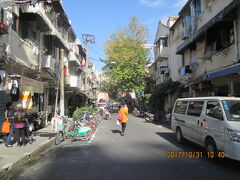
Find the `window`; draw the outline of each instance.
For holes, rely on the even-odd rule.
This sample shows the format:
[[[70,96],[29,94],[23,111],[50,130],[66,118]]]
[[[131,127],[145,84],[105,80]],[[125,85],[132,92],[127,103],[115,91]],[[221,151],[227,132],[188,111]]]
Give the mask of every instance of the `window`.
[[[165,38],[161,38],[160,41],[160,46],[167,47],[168,45],[167,40],[168,42],[168,38],[167,37]]]
[[[16,32],[18,32],[19,19],[18,18],[14,13],[13,15],[13,22],[12,29]]]
[[[226,101],[222,101],[222,104],[228,120],[231,121],[236,121],[240,122],[240,101],[238,100],[224,100]]]
[[[3,22],[4,18],[4,12],[3,8],[0,8],[0,22],[4,23]]]
[[[223,116],[219,103],[216,101],[210,101],[207,103],[206,114],[208,116],[216,119],[223,120]]]
[[[199,117],[201,114],[204,102],[202,101],[190,101],[188,109],[187,115],[195,116]]]
[[[194,9],[195,13],[194,11],[194,16],[199,16],[201,13],[201,1],[200,0],[196,0],[194,3]]]
[[[174,112],[180,114],[185,114],[188,102],[189,101],[178,101],[176,104]]]

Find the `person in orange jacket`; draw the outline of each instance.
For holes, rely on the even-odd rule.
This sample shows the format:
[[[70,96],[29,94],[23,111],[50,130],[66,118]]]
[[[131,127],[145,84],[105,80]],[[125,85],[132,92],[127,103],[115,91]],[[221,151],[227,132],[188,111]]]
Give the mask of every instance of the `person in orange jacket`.
[[[121,134],[123,137],[126,128],[126,124],[128,120],[127,116],[128,114],[128,108],[126,104],[124,103],[120,105],[122,106],[121,107],[119,111],[119,114],[123,115],[122,116],[121,125],[122,123],[122,130]]]

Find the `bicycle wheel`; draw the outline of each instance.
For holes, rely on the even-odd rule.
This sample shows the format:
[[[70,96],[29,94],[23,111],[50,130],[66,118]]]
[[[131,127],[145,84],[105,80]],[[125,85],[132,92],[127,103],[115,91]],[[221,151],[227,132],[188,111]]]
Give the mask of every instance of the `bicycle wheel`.
[[[82,138],[83,141],[86,141],[90,139],[91,137],[92,132],[90,130],[86,132]]]
[[[56,136],[55,139],[55,145],[59,145],[63,140],[64,139],[63,136],[63,132],[59,131]]]

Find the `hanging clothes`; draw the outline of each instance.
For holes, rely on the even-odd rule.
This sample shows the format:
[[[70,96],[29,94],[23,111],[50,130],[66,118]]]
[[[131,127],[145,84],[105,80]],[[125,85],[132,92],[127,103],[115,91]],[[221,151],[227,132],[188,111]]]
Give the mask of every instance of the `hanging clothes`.
[[[16,95],[17,94],[18,84],[17,80],[13,80],[12,86],[10,92],[11,95]]]
[[[10,92],[11,98],[12,96],[12,101],[18,101],[20,97],[20,94],[18,82],[17,80],[13,80],[12,82],[12,86]]]

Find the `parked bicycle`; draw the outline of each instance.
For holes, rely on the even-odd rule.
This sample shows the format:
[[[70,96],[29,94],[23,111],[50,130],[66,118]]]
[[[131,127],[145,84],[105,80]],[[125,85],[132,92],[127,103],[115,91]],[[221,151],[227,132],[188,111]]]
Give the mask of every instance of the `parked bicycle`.
[[[55,138],[55,144],[57,145],[64,141],[66,139],[71,138],[72,142],[75,140],[77,140],[86,141],[90,139],[93,132],[93,130],[88,126],[84,126],[76,121],[75,120],[74,124],[69,127],[67,127],[67,122],[64,123],[62,130],[59,130]]]

